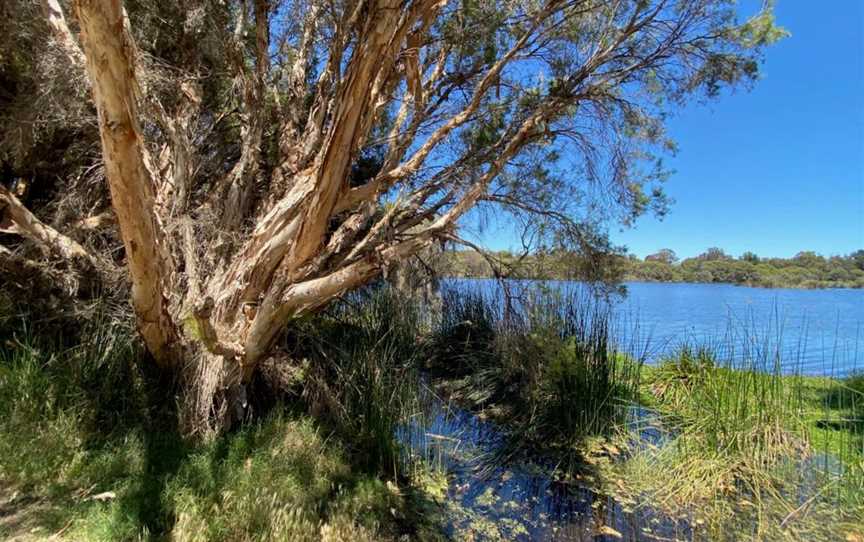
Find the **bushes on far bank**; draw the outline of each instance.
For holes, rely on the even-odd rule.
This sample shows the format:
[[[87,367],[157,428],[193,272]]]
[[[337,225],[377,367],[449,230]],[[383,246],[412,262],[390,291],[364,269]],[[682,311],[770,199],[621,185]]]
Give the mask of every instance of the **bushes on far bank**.
[[[748,252],[736,259],[717,249],[711,249],[699,256],[678,261],[669,249],[641,260],[634,255],[627,256],[617,255],[609,260],[609,276],[622,281],[711,283],[722,283],[771,288],[864,288],[864,250],[845,256],[824,257],[810,252],[803,252],[792,258],[761,258]],[[543,279],[579,279],[578,271],[581,260],[575,255],[568,253],[533,255],[518,258],[506,252],[497,253],[497,258],[515,268],[519,277]],[[449,276],[462,277],[492,277],[493,273],[487,262],[469,251],[452,251],[443,254],[442,273]]]
[[[787,259],[773,258],[756,262],[728,257],[723,259],[711,260],[696,258],[689,258],[677,263],[657,261],[644,261],[629,259],[624,265],[624,279],[636,281],[669,282],[725,283],[768,288],[864,288],[864,270],[860,269],[851,258],[836,257],[828,259],[817,257],[812,260],[797,258]]]

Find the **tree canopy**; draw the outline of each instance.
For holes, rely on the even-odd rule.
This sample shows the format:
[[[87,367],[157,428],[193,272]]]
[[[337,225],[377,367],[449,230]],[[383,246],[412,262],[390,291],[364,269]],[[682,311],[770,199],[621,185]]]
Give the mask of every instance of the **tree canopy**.
[[[824,257],[808,251],[791,258],[767,258],[748,251],[739,258],[728,257],[710,260],[700,256],[680,260],[668,261],[653,254],[641,260],[634,255],[610,255],[603,264],[603,272],[611,282],[622,281],[720,283],[779,288],[864,288],[864,272],[860,260],[861,250],[845,256]],[[452,251],[444,254],[439,273],[449,276],[489,278],[502,274],[502,268],[510,278],[559,279],[584,279],[586,275],[585,267],[593,263],[576,253],[530,254],[519,257],[509,252],[497,252],[491,261],[469,251]]]
[[[262,360],[274,357],[274,341],[287,322],[370,280],[436,242],[461,242],[459,222],[472,207],[510,213],[524,226],[526,243],[535,247],[566,247],[588,256],[615,251],[599,226],[610,220],[629,223],[645,212],[665,213],[663,155],[675,151],[663,128],[666,117],[687,100],[715,97],[723,87],[754,83],[763,49],[785,34],[774,22],[770,3],[742,22],[732,0],[516,0],[495,2],[430,0],[244,0],[238,1],[60,0],[8,0],[0,9],[0,156],[7,179],[0,191],[3,266],[8,270],[36,269],[40,259],[61,257],[64,269],[105,282],[124,270],[131,279],[131,299],[146,346],[163,367],[179,367],[179,360],[196,359],[202,400],[197,408],[201,418],[225,417],[227,407],[211,399],[222,388],[242,398],[244,386]]]

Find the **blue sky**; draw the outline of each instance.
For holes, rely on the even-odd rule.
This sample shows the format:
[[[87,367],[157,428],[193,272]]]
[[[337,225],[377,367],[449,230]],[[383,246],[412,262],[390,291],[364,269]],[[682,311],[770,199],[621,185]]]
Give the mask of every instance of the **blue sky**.
[[[767,51],[761,79],[752,91],[730,92],[707,104],[694,104],[678,112],[667,127],[680,148],[678,155],[666,161],[675,172],[664,187],[675,202],[669,215],[661,221],[646,215],[632,229],[611,226],[611,239],[641,257],[668,246],[682,257],[694,256],[710,246],[719,246],[735,256],[749,250],[764,256],[790,257],[801,250],[812,250],[826,255],[845,254],[864,247],[864,41],[864,2],[857,0],[835,0],[819,2],[800,0],[777,0],[776,21],[793,34]],[[473,237],[492,249],[519,247],[514,232],[504,224],[493,224]],[[742,2],[742,13],[753,13],[755,1]]]

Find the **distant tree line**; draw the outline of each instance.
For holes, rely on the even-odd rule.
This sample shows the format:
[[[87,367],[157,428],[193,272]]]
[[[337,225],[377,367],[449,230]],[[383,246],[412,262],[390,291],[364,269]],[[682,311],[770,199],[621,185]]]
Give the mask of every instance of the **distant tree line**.
[[[726,283],[760,287],[812,288],[864,288],[864,250],[858,250],[845,256],[823,256],[811,251],[803,251],[790,258],[762,258],[752,252],[747,252],[736,258],[719,248],[713,247],[695,257],[680,260],[672,249],[662,249],[641,259],[632,254],[611,256],[602,264],[605,268],[602,277],[609,281],[686,282],[701,283]],[[443,276],[470,277],[493,277],[498,275],[521,278],[556,279],[582,279],[599,275],[583,258],[563,251],[522,255],[515,255],[507,251],[494,252],[483,255],[473,251],[451,251],[446,253],[440,271]]]

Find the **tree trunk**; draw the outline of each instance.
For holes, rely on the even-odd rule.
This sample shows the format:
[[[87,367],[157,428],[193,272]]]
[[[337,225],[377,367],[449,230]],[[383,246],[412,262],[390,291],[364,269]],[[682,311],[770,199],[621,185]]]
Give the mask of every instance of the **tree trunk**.
[[[178,334],[169,312],[166,290],[171,284],[170,255],[164,244],[166,238],[155,210],[155,191],[137,118],[138,87],[135,77],[134,47],[125,30],[123,9],[119,0],[76,0],[75,5],[81,26],[81,37],[94,99],[97,108],[105,168],[113,205],[125,248],[132,288],[132,300],[140,332],[149,350],[160,364],[169,365],[179,360],[177,351]]]

